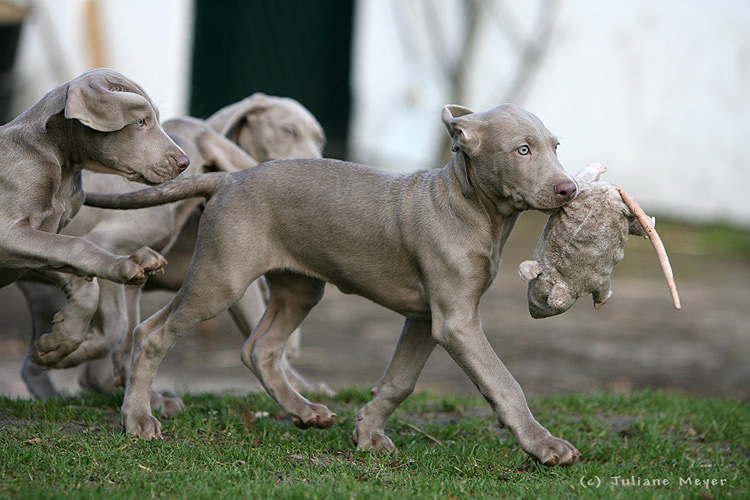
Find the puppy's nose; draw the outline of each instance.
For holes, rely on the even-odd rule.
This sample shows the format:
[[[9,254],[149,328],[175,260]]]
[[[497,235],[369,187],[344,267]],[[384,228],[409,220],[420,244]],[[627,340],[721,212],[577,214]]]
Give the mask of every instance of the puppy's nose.
[[[563,182],[558,183],[555,187],[555,192],[562,201],[565,202],[572,200],[575,197],[577,190],[576,184],[571,180],[568,180]]]
[[[187,155],[183,154],[181,156],[177,157],[177,162],[176,164],[179,171],[182,172],[189,166],[190,162],[190,161]]]

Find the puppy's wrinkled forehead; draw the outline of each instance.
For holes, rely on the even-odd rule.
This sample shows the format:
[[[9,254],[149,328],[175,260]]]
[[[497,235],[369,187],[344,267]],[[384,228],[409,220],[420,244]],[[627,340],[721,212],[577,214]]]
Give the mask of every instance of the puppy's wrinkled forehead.
[[[518,106],[511,104],[503,104],[485,112],[484,112],[488,130],[491,135],[488,139],[497,142],[502,151],[509,151],[517,148],[520,142],[547,142],[556,141],[553,135],[536,115]]]
[[[311,112],[296,100],[288,98],[284,98],[284,101],[280,101],[283,105],[278,107],[278,112],[282,114],[280,116],[291,121],[302,123],[310,128],[319,129],[320,127],[317,120]]]
[[[98,68],[100,69],[90,71],[92,73],[95,71],[101,75],[108,82],[110,90],[122,92],[131,92],[142,96],[147,100],[157,120],[159,120],[159,111],[156,105],[151,98],[141,86],[137,83],[119,72],[105,68]]]

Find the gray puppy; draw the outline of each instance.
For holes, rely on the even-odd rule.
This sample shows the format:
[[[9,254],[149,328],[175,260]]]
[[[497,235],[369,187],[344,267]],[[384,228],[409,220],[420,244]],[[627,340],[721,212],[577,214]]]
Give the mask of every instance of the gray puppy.
[[[198,195],[208,197],[190,270],[174,301],[135,328],[131,370],[122,407],[123,422],[128,432],[147,438],[161,437],[161,425],[152,415],[148,396],[157,367],[170,348],[199,322],[223,312],[242,295],[250,282],[265,274],[271,295],[263,318],[241,350],[241,358],[298,426],[325,428],[335,423],[335,414],[322,405],[309,402],[290,385],[279,364],[286,339],[321,298],[327,281],[346,293],[356,293],[407,317],[390,365],[374,390],[374,399],[359,411],[353,436],[359,450],[391,450],[395,445],[385,433],[385,421],[413,390],[418,376],[436,344],[444,347],[480,390],[491,406],[499,423],[509,427],[525,451],[544,464],[573,464],[580,453],[569,442],[555,437],[532,417],[521,388],[496,355],[482,330],[478,303],[498,271],[502,249],[521,211],[532,209],[554,210],[575,196],[576,185],[557,160],[557,138],[532,114],[514,105],[502,105],[480,114],[453,104],[443,108],[442,119],[452,139],[453,158],[444,168],[401,175],[340,161],[323,159],[273,161],[236,173],[204,174],[126,195],[88,195],[85,203],[119,209],[166,203]]]
[[[519,275],[528,283],[528,301],[530,314],[534,318],[544,318],[560,314],[570,309],[579,297],[591,294],[597,309],[611,297],[611,274],[614,268],[624,257],[624,246],[630,234],[647,237],[654,244],[665,274],[675,305],[679,310],[680,306],[670,264],[660,239],[653,227],[653,218],[649,218],[628,194],[609,183],[599,181],[600,174],[607,170],[601,164],[593,163],[584,168],[575,176],[578,186],[578,196],[551,215],[538,242],[534,252],[534,260],[523,261],[519,267]]]
[[[325,139],[322,127],[311,113],[294,99],[256,94],[221,109],[205,121],[189,117],[174,118],[163,123],[163,130],[189,155],[191,162],[182,177],[216,169],[220,171],[237,171],[271,159],[321,157]],[[165,273],[149,279],[147,289],[177,291],[187,273],[194,250],[200,212],[191,208],[203,201],[196,199],[134,211],[106,211],[84,206],[62,233],[82,237],[113,253],[128,253],[141,246],[148,246],[168,256],[170,261]],[[55,368],[71,367],[87,361],[78,381],[86,389],[111,392],[124,385],[129,367],[132,330],[140,321],[140,287],[118,285],[102,281],[99,285],[99,307],[84,342],[72,353],[56,364]],[[46,284],[27,281],[18,285],[27,299],[33,327],[32,346],[41,335],[50,330],[53,315],[61,307],[59,294]],[[256,281],[239,301],[231,306],[230,312],[241,332],[248,337],[265,310],[260,281]],[[31,393],[42,399],[59,395],[52,382],[48,370],[33,362],[30,350],[21,372]],[[84,189],[109,193],[133,191],[138,186],[118,176],[83,172]],[[311,392],[333,392],[324,384],[313,384],[305,380],[285,358],[291,347],[288,342],[283,360],[285,375],[295,387]],[[163,416],[173,415],[184,407],[178,398],[165,398],[154,390],[152,394],[152,408],[160,408]],[[298,330],[292,337],[298,352],[300,335]]]
[[[51,333],[42,336],[35,349],[37,359],[46,363],[58,361],[77,348],[83,340],[98,303],[98,283],[89,279],[97,277],[124,284],[142,284],[151,275],[161,272],[166,261],[149,247],[134,249],[129,256],[117,255],[83,238],[58,234],[78,212],[83,202],[82,170],[119,175],[129,180],[152,185],[174,178],[188,166],[189,158],[165,133],[159,123],[158,109],[140,86],[117,71],[100,68],[88,72],[52,90],[20,116],[0,128],[0,261],[0,287],[9,285],[31,270],[64,291],[68,303],[55,315]]]

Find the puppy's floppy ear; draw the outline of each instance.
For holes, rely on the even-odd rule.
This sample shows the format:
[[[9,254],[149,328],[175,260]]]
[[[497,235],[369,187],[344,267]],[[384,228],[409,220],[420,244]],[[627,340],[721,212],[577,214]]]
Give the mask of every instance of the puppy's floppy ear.
[[[270,105],[268,96],[263,93],[257,92],[241,101],[227,106],[219,110],[207,120],[212,127],[222,135],[236,142],[236,137],[242,124],[245,122],[248,115],[265,111]]]
[[[127,125],[145,118],[152,114],[151,104],[144,96],[127,90],[123,84],[111,81],[102,73],[89,73],[73,80],[69,83],[64,113],[65,119],[76,119],[85,125],[97,131],[108,132],[119,130]]]
[[[462,151],[459,151],[454,158],[455,166],[455,170],[462,194],[466,197],[471,197],[474,193],[474,189],[472,183],[471,165],[466,154]]]
[[[452,139],[451,150],[456,153],[459,149],[470,155],[474,153],[480,145],[481,141],[476,129],[476,121],[472,119],[473,112],[467,108],[457,105],[445,105],[442,111],[442,120]]]

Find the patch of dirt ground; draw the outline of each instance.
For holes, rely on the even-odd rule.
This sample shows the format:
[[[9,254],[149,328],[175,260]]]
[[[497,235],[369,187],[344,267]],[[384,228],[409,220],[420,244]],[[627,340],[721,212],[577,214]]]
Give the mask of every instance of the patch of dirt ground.
[[[499,275],[481,302],[482,325],[494,349],[530,397],[600,389],[620,391],[645,387],[714,396],[750,399],[750,280],[750,256],[713,255],[702,251],[694,229],[669,225],[659,229],[671,258],[684,309],[675,311],[650,242],[633,236],[627,244],[625,260],[614,269],[612,299],[599,310],[594,310],[590,298],[582,298],[568,313],[555,317],[536,321],[528,315],[525,283],[517,276],[517,265],[530,257],[546,218],[540,213],[524,213],[505,247]],[[334,388],[349,386],[374,386],[388,363],[403,323],[400,316],[359,297],[345,295],[329,285],[323,300],[303,323],[303,349],[295,366],[311,380],[322,381]],[[239,353],[243,340],[226,313],[203,324],[179,343],[163,362],[156,379],[156,388],[195,392],[219,390],[261,390],[253,375],[241,363]],[[0,290],[0,310],[5,320],[0,331],[0,394],[29,397],[19,374],[31,323],[21,293],[12,285]],[[445,352],[438,346],[422,374],[417,388],[441,393],[477,394],[474,386]],[[75,369],[53,371],[56,382],[69,393],[77,390]],[[171,298],[167,293],[148,293],[143,307],[145,316],[154,312]]]

